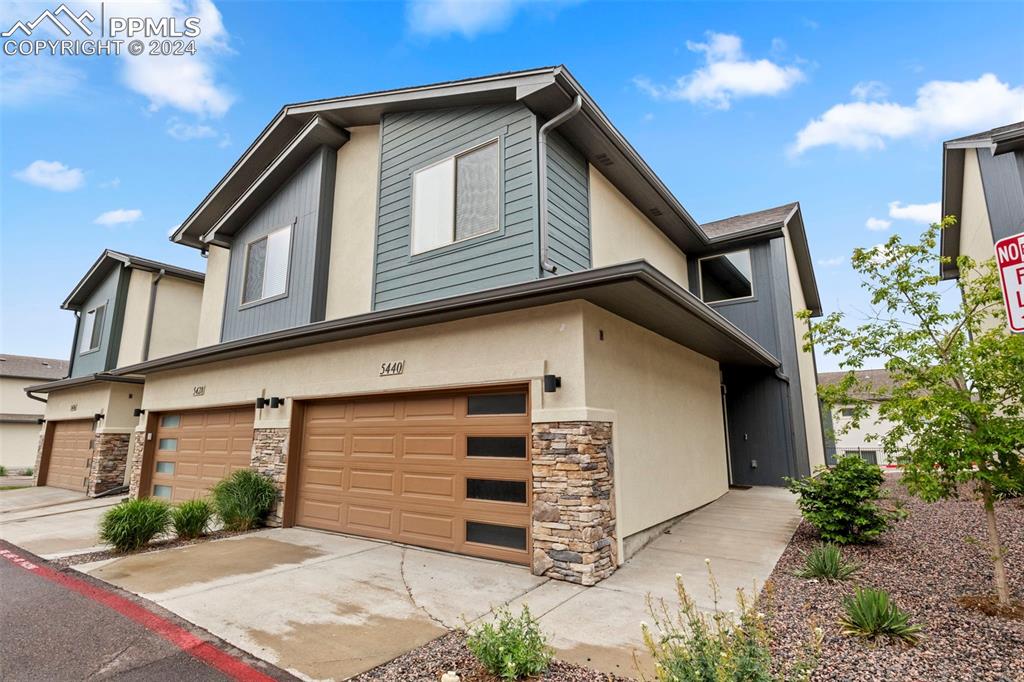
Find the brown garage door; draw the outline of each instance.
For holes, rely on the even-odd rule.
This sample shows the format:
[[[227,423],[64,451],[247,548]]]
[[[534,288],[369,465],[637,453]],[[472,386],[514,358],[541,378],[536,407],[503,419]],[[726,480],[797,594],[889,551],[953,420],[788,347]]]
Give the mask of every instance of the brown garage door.
[[[490,392],[312,402],[306,405],[295,513],[297,525],[343,532],[521,563],[528,563],[531,484],[527,391]]]
[[[241,408],[163,413],[159,414],[154,453],[150,495],[176,502],[204,496],[213,485],[233,471],[250,467],[253,436],[254,409],[251,405]]]
[[[55,421],[48,465],[45,481],[47,485],[85,492],[87,479],[89,475],[95,431],[93,420]]]

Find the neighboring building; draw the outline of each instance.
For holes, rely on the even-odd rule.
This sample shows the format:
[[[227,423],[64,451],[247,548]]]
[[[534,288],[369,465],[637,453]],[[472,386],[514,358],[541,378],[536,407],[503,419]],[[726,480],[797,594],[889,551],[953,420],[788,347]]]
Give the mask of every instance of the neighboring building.
[[[957,225],[943,232],[941,239],[941,254],[950,258],[951,262],[942,266],[941,273],[945,280],[959,277],[956,259],[961,255],[967,255],[979,262],[994,258],[994,242],[1024,231],[1024,121],[1009,125],[944,142],[943,150],[942,216],[952,215],[957,218]]]
[[[10,473],[25,471],[35,466],[39,443],[40,421],[44,415],[44,403],[28,398],[24,389],[30,385],[67,377],[68,362],[64,360],[4,354],[0,356],[0,464]]]
[[[137,423],[143,395],[143,377],[111,374],[114,369],[196,348],[204,274],[127,254],[107,250],[101,255],[60,306],[75,313],[76,323],[68,378],[28,387],[29,395],[46,395],[45,422],[36,465],[37,483],[77,490],[93,495],[124,485],[130,434]]]
[[[867,403],[868,414],[861,419],[858,427],[852,427],[853,405],[837,405],[831,415],[831,432],[826,434],[826,438],[831,440],[829,451],[829,464],[833,464],[836,456],[857,455],[869,462],[881,465],[896,465],[896,453],[886,451],[880,439],[892,429],[893,423],[879,416],[878,410],[892,384],[892,380],[888,372],[882,369],[856,371],[858,380],[869,383],[871,388],[854,394],[854,397]],[[831,385],[839,382],[849,372],[826,372],[819,375],[820,385]]]
[[[131,494],[180,501],[200,494],[233,469],[252,467],[273,477],[282,494],[271,523],[338,531],[530,565],[535,573],[590,585],[604,578],[666,523],[718,497],[733,483],[780,485],[783,477],[805,475],[825,458],[812,354],[801,351],[803,327],[793,316],[803,307],[821,313],[801,212],[797,203],[701,226],[697,224],[564,67],[555,67],[285,106],[171,238],[209,255],[195,350],[115,368],[109,377],[145,379],[144,411],[132,441]]]

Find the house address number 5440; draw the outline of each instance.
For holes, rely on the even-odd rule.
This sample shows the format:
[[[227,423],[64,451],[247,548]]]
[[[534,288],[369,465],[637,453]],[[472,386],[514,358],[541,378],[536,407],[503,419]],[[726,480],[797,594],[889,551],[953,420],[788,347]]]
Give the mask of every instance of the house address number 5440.
[[[404,361],[393,361],[389,362],[381,363],[379,376],[383,377],[386,376],[393,376],[402,374],[404,370]]]

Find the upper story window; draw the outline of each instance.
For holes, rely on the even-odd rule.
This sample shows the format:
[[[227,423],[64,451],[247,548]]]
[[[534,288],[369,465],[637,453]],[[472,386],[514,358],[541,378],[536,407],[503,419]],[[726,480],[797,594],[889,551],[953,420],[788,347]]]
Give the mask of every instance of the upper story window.
[[[80,350],[82,352],[87,352],[95,350],[99,348],[101,341],[105,314],[106,304],[103,304],[86,312],[82,319],[82,324]]]
[[[754,297],[751,258],[749,249],[745,249],[699,259],[700,290],[702,300],[708,303],[728,301]]]
[[[243,284],[242,301],[243,305],[285,295],[287,291],[292,226],[289,225],[251,242],[247,246]]]
[[[500,157],[498,140],[494,140],[414,172],[412,202],[412,253],[417,254],[499,230]]]

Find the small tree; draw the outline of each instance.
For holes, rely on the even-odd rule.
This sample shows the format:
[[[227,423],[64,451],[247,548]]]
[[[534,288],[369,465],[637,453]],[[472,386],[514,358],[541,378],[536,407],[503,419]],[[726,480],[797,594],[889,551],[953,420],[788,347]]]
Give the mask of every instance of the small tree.
[[[1024,336],[1008,334],[994,262],[977,263],[964,255],[958,259],[961,295],[956,303],[948,300],[938,274],[940,262],[950,261],[937,255],[937,241],[941,230],[955,224],[951,216],[925,230],[918,244],[908,243],[894,235],[884,245],[853,251],[852,264],[871,297],[873,312],[868,321],[852,329],[845,326],[842,313],[832,313],[818,322],[811,321],[807,312],[800,313],[810,324],[806,340],[812,339],[826,354],[840,356],[840,367],[851,371],[837,384],[819,388],[825,404],[853,406],[853,426],[868,415],[868,403],[857,396],[869,393],[885,398],[878,404],[878,416],[895,425],[879,437],[886,451],[894,453],[903,470],[902,481],[910,493],[930,502],[956,496],[961,483],[972,482],[984,507],[996,589],[1000,604],[1009,605],[1010,597],[994,505],[994,489],[1015,488],[1024,477]],[[868,386],[852,372],[881,358],[893,381],[889,387]]]

